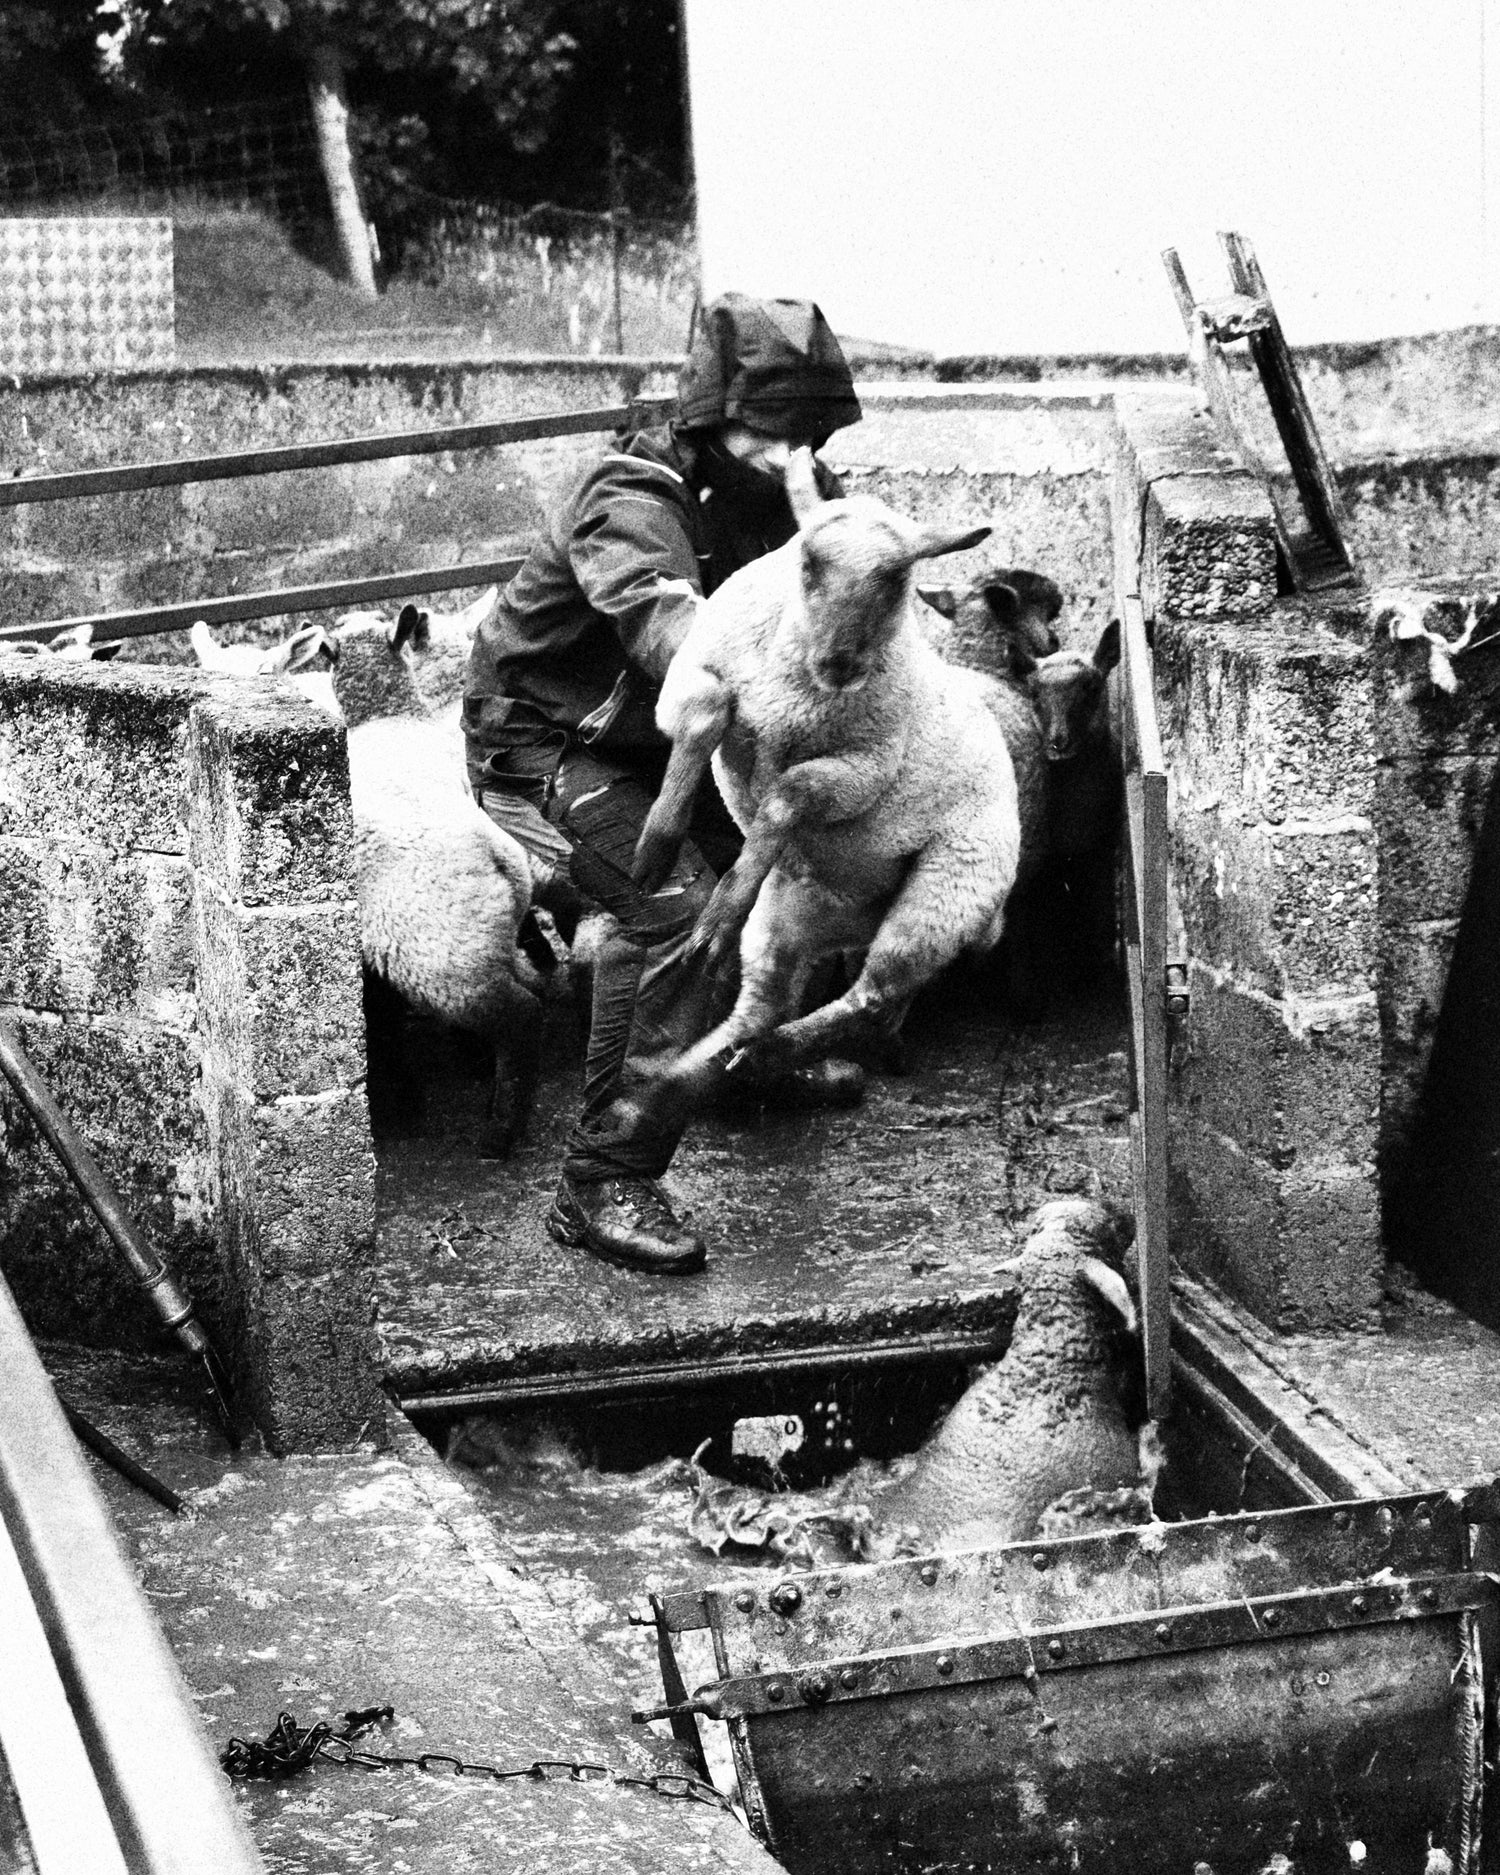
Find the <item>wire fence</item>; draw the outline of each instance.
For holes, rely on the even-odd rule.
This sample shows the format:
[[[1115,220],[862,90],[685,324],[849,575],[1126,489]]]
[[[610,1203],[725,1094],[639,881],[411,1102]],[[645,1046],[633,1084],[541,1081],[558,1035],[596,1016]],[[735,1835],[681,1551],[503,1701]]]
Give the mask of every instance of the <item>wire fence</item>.
[[[289,221],[327,213],[327,193],[320,171],[316,136],[308,103],[299,97],[286,97],[218,108],[0,137],[0,212],[34,212],[95,201],[159,209],[179,200],[206,201],[233,207],[262,207]]]

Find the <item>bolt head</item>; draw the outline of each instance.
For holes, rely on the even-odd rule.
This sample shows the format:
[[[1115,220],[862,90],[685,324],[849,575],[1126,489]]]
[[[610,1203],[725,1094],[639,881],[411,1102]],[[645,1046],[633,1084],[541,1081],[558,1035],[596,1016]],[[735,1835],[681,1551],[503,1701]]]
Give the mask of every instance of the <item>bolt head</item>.
[[[812,1673],[804,1677],[799,1684],[803,1698],[810,1703],[820,1703],[830,1698],[832,1687],[829,1677],[822,1673]]]
[[[1269,1628],[1275,1628],[1279,1626],[1281,1621],[1281,1611],[1273,1607],[1265,1610],[1262,1617],[1263,1625]]]
[[[785,1689],[779,1682],[772,1682],[766,1689],[767,1699],[772,1703],[781,1703],[785,1696]]]
[[[1155,1637],[1159,1643],[1167,1643],[1172,1637],[1172,1628],[1170,1623],[1162,1622],[1155,1627]]]
[[[1438,1597],[1435,1589],[1428,1587],[1421,1590],[1419,1598],[1422,1605],[1429,1608],[1436,1606]]]
[[[776,1613],[784,1616],[792,1614],[801,1604],[803,1598],[801,1588],[794,1582],[784,1581],[777,1584],[772,1590],[769,1597],[770,1605]]]
[[[851,1668],[845,1668],[840,1675],[840,1684],[846,1690],[852,1690],[858,1685],[858,1674]]]
[[[1362,1594],[1355,1594],[1351,1600],[1351,1608],[1356,1614],[1365,1612],[1367,1605],[1366,1597]]]
[[[1032,1561],[1034,1569],[1043,1573],[1049,1566],[1049,1560],[1045,1552],[1038,1551],[1033,1554]]]
[[[944,1655],[939,1655],[936,1661],[936,1671],[943,1676],[951,1675],[954,1664],[950,1656]]]
[[[1050,1657],[1055,1660],[1062,1659],[1066,1650],[1062,1639],[1055,1638],[1048,1642],[1047,1650]]]
[[[755,1608],[755,1597],[752,1591],[743,1590],[735,1595],[734,1604],[736,1609],[743,1613],[750,1613]]]
[[[923,1565],[920,1571],[920,1579],[924,1585],[932,1586],[937,1582],[938,1572],[936,1565],[928,1563]]]

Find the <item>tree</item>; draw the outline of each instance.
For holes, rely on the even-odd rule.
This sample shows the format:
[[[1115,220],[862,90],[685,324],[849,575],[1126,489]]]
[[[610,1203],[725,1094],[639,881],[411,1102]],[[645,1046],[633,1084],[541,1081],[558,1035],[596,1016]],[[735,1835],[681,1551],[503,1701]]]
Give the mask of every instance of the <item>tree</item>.
[[[540,139],[559,82],[569,68],[575,42],[560,24],[561,0],[127,0],[135,60],[142,69],[180,67],[183,53],[239,38],[260,43],[273,61],[279,53],[300,67],[312,104],[324,174],[349,278],[374,291],[365,215],[351,153],[345,79],[365,70],[432,85],[480,113],[492,128],[523,147]]]

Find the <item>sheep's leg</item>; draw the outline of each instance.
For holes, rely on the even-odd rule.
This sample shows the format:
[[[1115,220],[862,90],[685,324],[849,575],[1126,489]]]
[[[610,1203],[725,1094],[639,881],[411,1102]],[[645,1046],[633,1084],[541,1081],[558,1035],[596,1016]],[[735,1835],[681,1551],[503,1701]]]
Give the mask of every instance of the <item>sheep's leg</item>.
[[[840,920],[849,908],[815,885],[773,871],[754,907],[742,935],[740,991],[730,1015],[684,1054],[639,1097],[646,1112],[680,1120],[712,1098],[741,1047],[768,1033],[799,1005],[814,961],[842,943]],[[869,934],[867,924],[860,929],[860,939]]]
[[[790,766],[770,788],[757,810],[739,857],[721,879],[698,921],[691,943],[693,951],[706,949],[715,963],[723,957],[743,928],[762,887],[800,826],[842,822],[869,810],[889,784],[899,752],[881,748],[865,754],[813,758]]]
[[[1001,878],[1007,888],[1015,866],[996,871],[971,846],[962,851],[946,847],[930,848],[921,856],[895,896],[867,952],[858,979],[841,998],[781,1026],[756,1047],[760,1064],[773,1072],[850,1045],[886,1038],[898,1029],[915,994],[966,949],[995,941],[1006,891],[976,891],[976,880]]]
[[[697,790],[704,773],[729,724],[732,712],[732,697],[727,687],[712,673],[696,665],[680,670],[675,661],[663,690],[657,713],[659,726],[672,737],[672,749],[660,791],[647,816],[637,844],[631,874],[633,882],[647,891],[657,891],[668,877],[689,832]]]
[[[539,997],[517,983],[500,992],[501,1013],[495,1040],[494,1077],[486,1123],[479,1145],[479,1156],[489,1158],[505,1157],[522,1135],[533,1105],[541,1067],[544,1008]]]

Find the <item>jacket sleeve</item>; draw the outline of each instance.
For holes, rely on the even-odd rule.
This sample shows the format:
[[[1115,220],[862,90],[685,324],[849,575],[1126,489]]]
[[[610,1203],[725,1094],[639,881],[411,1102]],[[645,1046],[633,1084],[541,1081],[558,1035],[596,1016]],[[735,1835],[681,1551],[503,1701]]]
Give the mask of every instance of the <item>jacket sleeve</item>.
[[[687,507],[692,495],[675,471],[646,459],[612,456],[581,490],[570,524],[567,552],[573,574],[590,606],[612,622],[628,660],[659,685],[692,620],[702,586],[695,544],[690,534]]]

